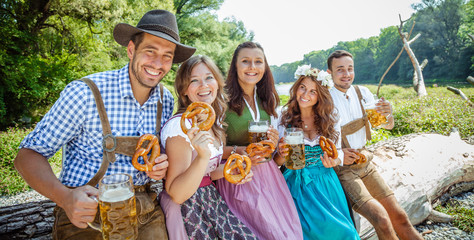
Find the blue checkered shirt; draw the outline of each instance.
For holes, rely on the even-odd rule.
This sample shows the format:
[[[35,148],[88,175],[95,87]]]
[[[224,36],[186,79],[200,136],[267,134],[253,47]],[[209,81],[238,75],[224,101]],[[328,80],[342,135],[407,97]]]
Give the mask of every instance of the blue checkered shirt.
[[[47,158],[51,157],[64,145],[62,170],[59,179],[65,186],[75,187],[85,185],[97,172],[101,164],[103,155],[102,142],[103,138],[102,127],[93,95],[91,89],[82,81],[73,81],[63,90],[59,98],[33,131],[22,141],[20,148],[32,149]],[[148,133],[155,133],[157,108],[157,101],[160,101],[160,91],[159,86],[153,89],[148,100],[141,106],[134,97],[131,88],[127,64],[123,69],[98,73],[88,76],[98,87],[102,96],[112,131],[113,136],[138,136]],[[126,173],[132,175],[135,185],[142,185],[150,181],[145,172],[137,171],[131,163],[131,157],[116,153],[116,162],[109,165],[106,175],[117,173]],[[171,93],[164,87],[163,106],[161,121],[162,127],[172,114],[174,101]]]

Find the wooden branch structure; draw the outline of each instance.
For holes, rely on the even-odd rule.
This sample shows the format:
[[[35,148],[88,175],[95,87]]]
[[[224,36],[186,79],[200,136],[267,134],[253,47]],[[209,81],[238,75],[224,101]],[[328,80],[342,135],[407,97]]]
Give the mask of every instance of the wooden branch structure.
[[[403,52],[404,49],[403,46],[397,56],[384,73],[381,78],[379,82],[379,83],[376,94],[378,98],[379,97],[379,91],[383,80],[384,78],[391,68],[397,61],[400,57]],[[414,28],[416,21],[413,21],[413,22],[412,26],[408,35],[408,37],[409,39]]]
[[[413,67],[418,79],[417,95],[420,97],[428,95],[424,84],[423,74],[422,76],[422,70],[418,61],[414,53],[411,49],[410,47],[410,43],[407,39],[407,34],[402,32],[403,24],[404,22],[406,22],[401,20],[401,15],[399,15],[400,21],[400,27],[399,25],[398,31],[403,43],[403,46],[409,57],[412,63]],[[419,33],[414,39],[418,38]]]
[[[419,79],[416,77],[418,76],[415,71],[413,77],[413,86],[416,92],[417,91],[418,93]],[[428,61],[427,59],[424,59],[420,66],[421,70],[422,72],[424,68],[427,65]]]

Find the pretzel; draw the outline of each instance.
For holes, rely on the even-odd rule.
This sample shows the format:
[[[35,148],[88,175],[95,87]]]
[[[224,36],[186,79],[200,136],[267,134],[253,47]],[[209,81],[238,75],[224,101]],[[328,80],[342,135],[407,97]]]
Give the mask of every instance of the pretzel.
[[[230,155],[224,167],[224,176],[227,181],[233,184],[237,184],[238,183],[244,179],[250,171],[252,163],[251,162],[250,158],[247,156],[235,153],[231,155]],[[239,173],[234,175],[232,171],[237,168],[239,171]],[[243,163],[245,163],[245,170],[243,164]]]
[[[321,149],[328,154],[328,157],[335,159],[338,157],[338,153],[335,145],[331,140],[323,136],[321,136],[319,142]]]
[[[256,143],[252,143],[247,146],[246,151],[249,155],[251,157],[255,156],[257,153],[258,152],[263,152],[262,155],[262,157],[270,157],[273,152],[274,152],[275,148],[275,146],[272,141],[268,140],[264,140]]]
[[[158,142],[158,138],[152,134],[145,134],[140,137],[138,142],[136,146],[135,152],[132,159],[132,164],[137,170],[142,171],[152,171],[152,169],[155,164],[155,160],[160,154],[160,147]],[[138,157],[142,156],[145,164],[138,163]],[[142,147],[143,143],[148,140],[149,141],[145,148]],[[148,153],[152,150],[150,158],[148,158]]]
[[[208,103],[202,102],[193,102],[187,107],[186,111],[182,114],[181,119],[181,127],[182,131],[186,134],[189,129],[186,128],[185,123],[186,119],[190,118],[191,120],[192,118],[192,127],[197,127],[201,130],[206,131],[210,129],[214,123],[216,117],[214,109]],[[204,114],[208,114],[208,115],[207,119],[198,124],[197,119],[197,115],[202,113]]]
[[[358,158],[354,161],[357,164],[361,164],[366,162],[367,160],[366,156],[363,154],[359,152],[354,153],[360,157]]]

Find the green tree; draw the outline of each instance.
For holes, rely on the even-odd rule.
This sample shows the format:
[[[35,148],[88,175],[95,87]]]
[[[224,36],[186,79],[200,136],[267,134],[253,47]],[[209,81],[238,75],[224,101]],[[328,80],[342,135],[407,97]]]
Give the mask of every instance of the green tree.
[[[181,37],[184,43],[197,48],[196,53],[209,56],[214,60],[224,75],[226,74],[228,69],[233,52],[237,46],[242,42],[253,40],[253,33],[246,30],[243,22],[238,21],[234,18],[227,18],[220,22],[218,21],[217,16],[214,12],[220,8],[224,0],[175,0],[174,5],[178,22]]]
[[[15,123],[28,122],[36,122],[58,97],[60,92],[68,82],[87,74],[121,66],[124,61],[125,51],[114,42],[111,34],[113,27],[118,22],[136,23],[145,12],[152,9],[159,8],[172,10],[173,4],[171,0],[162,1],[94,0],[83,0],[79,1],[59,0],[54,1],[40,0],[2,0],[0,7],[0,42],[1,46],[0,55],[0,121],[0,130]]]
[[[416,41],[412,46],[414,51],[420,59],[420,63],[425,58],[429,60],[429,63],[425,69],[426,77],[436,77],[465,78],[466,64],[462,64],[470,59],[462,59],[463,53],[466,47],[466,40],[459,37],[460,29],[466,14],[463,10],[464,0],[424,0],[420,3],[413,6],[417,12],[415,16],[416,23],[414,31],[423,33],[421,39]]]

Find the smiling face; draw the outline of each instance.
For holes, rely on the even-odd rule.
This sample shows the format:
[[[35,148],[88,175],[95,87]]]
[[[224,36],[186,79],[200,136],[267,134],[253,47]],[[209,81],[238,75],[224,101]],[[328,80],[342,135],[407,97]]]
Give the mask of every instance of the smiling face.
[[[246,86],[248,85],[255,86],[262,78],[265,72],[265,59],[264,54],[262,50],[258,48],[244,48],[239,51],[237,58],[236,67],[239,84],[242,86]]]
[[[131,40],[126,50],[130,60],[129,70],[132,87],[151,88],[155,87],[169,71],[172,65],[176,44],[155,36],[145,33],[142,41],[137,47]]]
[[[218,87],[218,83],[210,69],[203,63],[199,63],[192,69],[190,78],[190,82],[185,94],[193,102],[204,102],[212,104],[216,98],[217,94]]]
[[[305,77],[301,82],[296,91],[296,99],[301,110],[306,109],[310,109],[318,102],[318,98],[317,87],[316,82],[311,79],[310,77]]]
[[[353,81],[355,76],[354,69],[354,63],[352,58],[348,56],[343,56],[339,58],[334,58],[332,61],[332,65],[331,69],[328,69],[328,71],[331,75],[334,82],[335,87],[339,90],[343,92],[346,92],[350,87]]]

